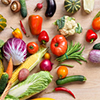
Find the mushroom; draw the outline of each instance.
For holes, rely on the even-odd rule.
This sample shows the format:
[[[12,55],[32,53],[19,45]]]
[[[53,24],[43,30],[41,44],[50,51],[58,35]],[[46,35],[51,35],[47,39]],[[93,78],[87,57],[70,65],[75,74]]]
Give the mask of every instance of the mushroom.
[[[13,1],[10,7],[13,12],[17,12],[20,11],[21,7],[20,3],[17,1]]]
[[[2,3],[6,5],[9,5],[11,2],[11,0],[1,0]]]

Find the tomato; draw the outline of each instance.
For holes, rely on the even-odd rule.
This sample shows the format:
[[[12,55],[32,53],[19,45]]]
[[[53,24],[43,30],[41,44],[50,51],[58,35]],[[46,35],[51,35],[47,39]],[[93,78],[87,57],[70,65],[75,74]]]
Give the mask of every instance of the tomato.
[[[27,44],[27,51],[31,54],[33,54],[37,52],[39,48],[38,44],[34,42],[31,42]]]
[[[50,57],[51,57],[49,53],[45,53],[44,58],[46,59],[50,59]]]
[[[68,74],[68,70],[66,66],[60,66],[57,71],[58,78],[62,79],[66,77]]]
[[[63,35],[57,35],[52,39],[50,47],[53,54],[58,55],[56,56],[60,56],[66,53],[67,47],[67,41]]]
[[[93,29],[98,30],[100,30],[100,17],[98,17],[94,19],[92,23],[92,25]]]

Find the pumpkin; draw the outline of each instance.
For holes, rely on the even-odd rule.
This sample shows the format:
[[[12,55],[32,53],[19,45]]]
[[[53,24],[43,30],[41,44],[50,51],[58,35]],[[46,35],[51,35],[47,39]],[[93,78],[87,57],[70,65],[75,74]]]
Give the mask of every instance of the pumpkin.
[[[80,9],[81,5],[80,0],[65,0],[64,2],[64,6],[67,12],[70,13],[74,13],[78,11]]]
[[[6,22],[7,22],[5,18],[0,14],[0,33],[3,29],[4,31],[4,29],[7,25]]]

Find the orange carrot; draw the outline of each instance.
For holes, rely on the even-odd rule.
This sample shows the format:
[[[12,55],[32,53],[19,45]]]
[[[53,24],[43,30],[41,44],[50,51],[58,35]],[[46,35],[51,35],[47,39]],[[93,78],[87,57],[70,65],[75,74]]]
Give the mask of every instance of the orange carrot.
[[[9,76],[8,80],[9,79],[12,77],[13,69],[13,65],[12,58],[10,58],[6,71],[6,72]]]

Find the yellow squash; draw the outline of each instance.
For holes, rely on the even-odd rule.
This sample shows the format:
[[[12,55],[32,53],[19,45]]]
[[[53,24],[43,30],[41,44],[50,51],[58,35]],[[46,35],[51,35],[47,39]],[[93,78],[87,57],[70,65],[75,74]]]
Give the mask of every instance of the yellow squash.
[[[1,77],[4,71],[4,69],[2,61],[0,59],[0,80],[1,78]]]
[[[55,99],[43,97],[44,98],[40,98],[32,99],[30,100],[55,100]]]

